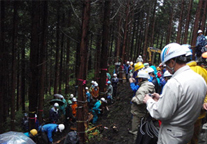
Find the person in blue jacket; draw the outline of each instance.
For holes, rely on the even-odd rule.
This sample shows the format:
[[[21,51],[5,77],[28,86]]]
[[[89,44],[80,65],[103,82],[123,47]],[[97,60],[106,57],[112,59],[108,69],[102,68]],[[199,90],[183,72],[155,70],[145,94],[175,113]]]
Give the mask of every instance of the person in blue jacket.
[[[95,124],[97,122],[98,118],[98,113],[99,115],[101,110],[100,107],[104,101],[106,103],[108,102],[105,100],[106,99],[102,97],[102,98],[95,103],[93,108],[92,109],[93,118],[92,123]]]
[[[53,143],[53,136],[52,138],[53,134],[53,133],[62,132],[65,128],[64,124],[58,124],[60,125],[56,124],[46,124],[42,126],[39,126],[39,127],[38,131],[43,134],[47,134],[47,138],[49,139],[44,139],[42,140],[46,143],[48,143],[49,140],[49,143]]]

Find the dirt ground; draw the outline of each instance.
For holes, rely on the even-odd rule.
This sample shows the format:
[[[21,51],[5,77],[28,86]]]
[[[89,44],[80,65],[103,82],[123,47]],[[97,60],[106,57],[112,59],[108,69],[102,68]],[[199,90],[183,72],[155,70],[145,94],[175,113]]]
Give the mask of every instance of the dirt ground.
[[[113,104],[108,105],[109,111],[105,110],[101,116],[100,115],[97,123],[96,126],[101,125],[103,125],[97,129],[100,131],[100,134],[95,136],[92,140],[91,138],[89,142],[91,144],[131,144],[134,142],[133,137],[133,135],[129,134],[127,130],[131,128],[131,115],[130,110],[131,106],[130,101],[133,94],[128,82],[119,85],[117,91],[117,95]],[[60,135],[55,136],[54,141],[58,144],[63,144],[64,142],[64,138],[70,130],[68,128]],[[117,128],[113,128],[114,125]]]

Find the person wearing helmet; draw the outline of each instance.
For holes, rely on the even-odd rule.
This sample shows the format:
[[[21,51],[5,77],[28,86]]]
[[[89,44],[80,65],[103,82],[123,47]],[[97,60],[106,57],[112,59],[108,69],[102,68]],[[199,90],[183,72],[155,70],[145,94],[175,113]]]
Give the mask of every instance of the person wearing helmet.
[[[72,119],[72,122],[75,122],[76,120],[76,119],[73,115],[72,110],[72,106],[71,108],[72,104],[72,101],[70,100],[68,100],[66,110],[65,121],[66,127],[69,126],[69,125]]]
[[[171,79],[164,86],[162,94],[160,95],[156,93],[152,94],[153,98],[148,95],[149,94],[145,95],[144,101],[147,105],[147,109],[153,118],[161,120],[162,122],[159,132],[158,143],[169,144],[184,144],[188,142],[193,135],[193,131],[194,127],[193,125],[196,121],[199,115],[207,90],[206,83],[202,77],[193,71],[186,65],[186,61],[185,52],[180,44],[174,43],[170,44],[166,45],[163,49],[161,53],[161,62],[166,64],[166,68],[172,75]]]
[[[155,90],[157,93],[161,93],[161,87],[160,80],[157,75],[157,72],[156,67],[152,65],[153,66],[151,66],[145,70],[149,72],[148,73],[150,77],[149,81],[153,83],[155,86]]]
[[[143,101],[144,98],[146,94],[150,93],[154,93],[155,91],[154,85],[150,82],[148,80],[148,76],[149,78],[148,72],[144,70],[140,70],[138,73],[137,78],[138,76],[138,85],[140,86],[135,95],[132,99],[131,101],[132,103],[131,108],[131,112],[133,116],[132,121],[132,129],[128,132],[135,135],[136,136],[138,129],[139,124],[140,126],[140,122],[141,118],[145,116],[147,112],[146,107],[146,106]]]
[[[90,86],[89,90],[91,93],[92,90],[95,86],[95,81],[92,80],[91,82],[91,86]]]
[[[164,78],[166,82],[172,77],[172,73],[171,75],[167,69],[163,75]]]
[[[107,100],[106,102],[105,98],[102,97],[102,98],[95,103],[92,109],[93,118],[92,123],[95,124],[97,122],[98,118],[98,114],[100,114],[101,109],[100,108],[103,103],[107,103]]]
[[[126,76],[128,82],[128,75],[129,71],[130,63],[128,60],[125,65],[124,63],[124,69]]]
[[[72,100],[72,112],[74,117],[76,117],[77,111],[77,99],[74,97]]]
[[[49,141],[49,143],[53,143],[53,137],[54,133],[62,132],[65,128],[65,125],[63,124],[46,124],[42,126],[39,126],[39,130],[38,128],[39,133],[41,133],[42,140],[43,140],[45,144],[47,144]]]
[[[93,99],[96,99],[94,100],[98,99],[99,95],[99,89],[97,81],[94,85],[94,89],[93,87],[91,93]]]
[[[89,106],[91,99],[91,95],[87,86],[86,88],[85,86],[86,96],[88,104]]]
[[[145,70],[146,69],[149,67],[149,63],[144,63]]]
[[[26,135],[28,137],[32,138],[36,136],[37,136],[38,132],[36,129],[33,129],[28,132],[24,133],[24,135]]]
[[[49,118],[51,123],[57,123],[59,119],[59,111],[58,107],[59,109],[59,104],[58,103],[54,103],[54,106],[51,108],[49,114],[50,112]]]
[[[117,95],[117,87],[119,80],[117,77],[117,74],[115,73],[114,72],[112,80],[113,92],[113,97],[116,97]]]
[[[136,78],[137,76],[138,71],[144,68],[144,66],[142,62],[138,62],[134,64],[134,69],[133,78]]]
[[[108,81],[107,84],[107,100],[108,98],[109,102],[112,102],[113,96],[112,97],[113,93],[113,88],[111,84],[111,81]]]
[[[22,128],[24,131],[28,131],[29,129],[29,118],[27,113],[24,113],[24,115],[22,119]]]
[[[196,61],[191,60],[192,53],[190,49],[190,45],[184,45],[184,48],[182,44],[183,49],[186,51],[187,63],[187,65],[195,72],[202,76],[207,84],[207,73],[206,69],[202,68],[203,67],[198,66]],[[205,117],[206,113],[205,111],[201,110],[200,116],[198,118],[195,124],[194,125],[194,133],[192,138],[188,144],[191,144],[198,143],[198,139],[202,125],[202,119]],[[203,104],[203,109],[206,110],[207,110],[207,96],[206,94]]]
[[[143,62],[143,59],[141,55],[140,54],[136,60],[136,62]]]
[[[196,43],[196,47],[195,51],[197,59],[198,58],[200,58],[202,53],[201,51],[202,47],[205,47],[206,43],[205,36],[203,35],[203,31],[202,30],[198,30],[198,34]]]

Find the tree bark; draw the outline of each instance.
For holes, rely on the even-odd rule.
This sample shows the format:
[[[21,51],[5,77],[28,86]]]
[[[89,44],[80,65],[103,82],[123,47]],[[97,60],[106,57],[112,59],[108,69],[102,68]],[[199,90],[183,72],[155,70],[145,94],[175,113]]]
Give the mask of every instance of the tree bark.
[[[38,77],[39,73],[38,72],[38,60],[39,56],[38,55],[39,47],[39,43],[38,39],[39,39],[38,33],[39,25],[39,1],[32,1],[32,17],[31,15],[32,21],[31,39],[30,62],[30,68],[29,93],[29,129],[31,129],[35,128],[35,114],[37,111],[37,107],[38,89],[38,82],[39,84]]]
[[[106,91],[106,78],[107,64],[108,54],[107,56],[108,52],[108,42],[109,38],[108,38],[110,22],[110,1],[106,0],[105,0],[104,9],[104,19],[103,24],[102,41],[102,45],[101,56],[100,71],[101,71],[100,76],[100,95]],[[102,96],[105,97],[105,95]]]
[[[189,1],[188,10],[187,17],[185,27],[185,31],[183,43],[186,44],[187,43],[188,35],[189,24],[190,22],[191,12],[193,0],[191,0]]]
[[[184,0],[182,0],[182,2],[180,12],[179,22],[177,35],[176,42],[179,43],[180,43],[181,39],[181,34],[182,24],[183,18],[184,4]]]
[[[126,54],[126,48],[127,38],[128,28],[129,14],[129,9],[130,5],[129,4],[130,0],[128,0],[127,3],[125,14],[126,16],[125,22],[124,33],[123,45],[122,50],[122,66],[125,62]]]
[[[66,54],[67,52],[66,57],[66,83],[65,94],[68,95],[69,91],[69,83],[70,79],[69,75],[70,75],[69,69],[70,63],[69,65],[70,57],[70,38],[67,38],[67,47],[66,52],[67,50]],[[71,25],[71,10],[69,10],[68,15],[68,25],[66,26],[70,27]]]
[[[14,1],[14,6],[13,23],[13,32],[12,36],[13,34],[12,41],[12,81],[11,79],[12,84],[12,88],[11,101],[11,130],[14,131],[15,129],[15,123],[14,125],[15,117],[15,99],[16,93],[15,95],[16,85],[16,63],[17,65],[16,61],[17,45],[17,18],[18,14],[17,11],[18,5],[18,1]]]
[[[200,13],[201,12],[202,4],[202,0],[199,0],[199,2],[196,12],[196,18],[195,19],[193,32],[191,44],[193,51],[192,59],[194,60],[195,58],[195,48],[197,36],[197,32],[199,28]]]
[[[45,84],[46,63],[46,54],[47,38],[47,26],[48,10],[48,3],[49,2],[45,1],[44,0],[42,8],[43,12],[43,16],[42,18],[43,20],[42,25],[43,23],[42,30],[42,40],[40,56],[41,69],[40,76],[40,85],[39,98],[38,115],[38,119],[40,124],[42,124],[43,109],[44,101],[44,94],[45,86],[44,82]]]
[[[86,62],[87,52],[88,36],[88,32],[90,13],[90,0],[85,0],[83,3],[82,23],[82,33],[80,47],[80,64],[78,76],[77,80],[78,82],[78,103],[77,122],[77,130],[79,134],[81,144],[82,143],[86,143],[85,133],[85,128],[87,127],[87,123],[86,123],[88,118],[87,103],[85,102],[86,100],[85,90],[86,70]]]
[[[58,0],[57,14],[57,18],[56,33],[56,57],[55,62],[56,60],[55,65],[55,78],[54,89],[54,93],[55,95],[58,91],[59,77],[59,65],[60,67],[59,62],[59,58],[60,58],[59,54],[60,38],[59,39],[60,31],[60,0]]]

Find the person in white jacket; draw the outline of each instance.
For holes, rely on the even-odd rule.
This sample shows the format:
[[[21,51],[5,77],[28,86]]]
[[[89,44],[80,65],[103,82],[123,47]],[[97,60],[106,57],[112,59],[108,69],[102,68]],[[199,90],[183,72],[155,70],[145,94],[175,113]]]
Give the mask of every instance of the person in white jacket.
[[[159,132],[158,140],[158,144],[186,144],[190,140],[193,135],[194,125],[200,113],[205,96],[207,91],[207,87],[205,82],[203,78],[198,74],[193,71],[185,64],[186,62],[185,52],[178,43],[173,43],[166,45],[163,49],[161,53],[161,60],[164,65],[165,62],[167,70],[172,74],[172,77],[166,84],[161,95],[154,93],[153,98],[148,95],[145,96],[144,101],[147,105],[147,109],[153,118],[161,120],[162,122]]]

